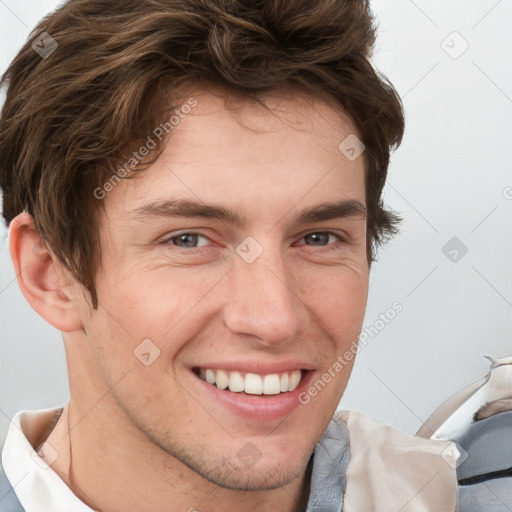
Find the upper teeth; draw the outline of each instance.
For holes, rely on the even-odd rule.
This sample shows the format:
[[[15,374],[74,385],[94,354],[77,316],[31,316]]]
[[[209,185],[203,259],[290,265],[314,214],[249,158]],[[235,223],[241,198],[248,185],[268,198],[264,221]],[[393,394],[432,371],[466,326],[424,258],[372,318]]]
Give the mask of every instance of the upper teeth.
[[[262,395],[274,395],[295,390],[300,382],[302,375],[300,370],[296,370],[292,372],[288,373],[261,375],[250,373],[243,374],[237,371],[229,372],[222,370],[203,369],[199,372],[201,378],[223,390],[227,388],[233,392],[244,392],[249,394]]]

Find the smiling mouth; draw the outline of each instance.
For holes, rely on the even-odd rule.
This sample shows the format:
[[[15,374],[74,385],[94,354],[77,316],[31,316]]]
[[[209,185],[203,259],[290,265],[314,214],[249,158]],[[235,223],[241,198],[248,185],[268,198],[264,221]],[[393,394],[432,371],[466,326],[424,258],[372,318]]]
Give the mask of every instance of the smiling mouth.
[[[252,395],[277,395],[287,393],[295,390],[300,383],[305,373],[301,370],[263,375],[252,373],[246,373],[235,371],[228,371],[217,369],[195,368],[194,372],[200,379],[221,390],[230,391],[236,393],[244,393]]]

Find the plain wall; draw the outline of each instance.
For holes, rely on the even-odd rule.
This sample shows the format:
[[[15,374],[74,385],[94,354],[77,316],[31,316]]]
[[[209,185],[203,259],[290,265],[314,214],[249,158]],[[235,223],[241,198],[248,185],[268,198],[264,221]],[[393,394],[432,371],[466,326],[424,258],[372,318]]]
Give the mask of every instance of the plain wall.
[[[340,407],[361,410],[379,422],[391,424],[412,434],[438,405],[456,391],[486,373],[488,366],[481,354],[504,356],[512,353],[512,169],[509,156],[512,144],[512,2],[505,0],[377,0],[372,3],[379,23],[379,39],[373,62],[393,82],[403,99],[408,124],[403,144],[393,156],[384,198],[388,206],[405,217],[400,234],[380,251],[379,261],[372,266],[368,306],[363,332],[367,332],[367,342],[358,355],[350,382]],[[4,438],[11,418],[18,410],[52,407],[66,403],[69,394],[62,337],[31,310],[18,289],[6,245],[6,232],[2,225],[0,237],[0,443]],[[40,18],[58,4],[49,0],[1,0],[0,5],[0,71],[4,70]],[[389,321],[391,305],[401,303],[403,310]]]

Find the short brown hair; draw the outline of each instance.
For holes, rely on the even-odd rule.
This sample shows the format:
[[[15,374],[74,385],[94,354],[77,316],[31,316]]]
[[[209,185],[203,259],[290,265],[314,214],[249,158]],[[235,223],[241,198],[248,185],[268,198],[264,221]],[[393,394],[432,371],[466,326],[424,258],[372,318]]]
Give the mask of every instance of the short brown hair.
[[[92,193],[114,174],[115,170],[163,118],[162,99],[185,84],[213,83],[255,99],[280,87],[295,87],[318,96],[333,98],[354,122],[366,147],[367,254],[369,263],[374,260],[376,246],[395,233],[400,218],[384,208],[381,197],[389,163],[390,151],[400,144],[404,128],[403,106],[394,88],[369,62],[375,39],[375,23],[367,0],[123,0],[70,0],[42,20],[9,67],[0,84],[8,87],[0,121],[0,185],[3,191],[3,215],[7,223],[24,210],[32,215],[39,234],[64,265],[90,292],[94,308],[98,303],[94,280],[100,252],[97,224],[101,202]],[[54,46],[54,52],[44,58],[34,50],[34,38],[42,33]]]

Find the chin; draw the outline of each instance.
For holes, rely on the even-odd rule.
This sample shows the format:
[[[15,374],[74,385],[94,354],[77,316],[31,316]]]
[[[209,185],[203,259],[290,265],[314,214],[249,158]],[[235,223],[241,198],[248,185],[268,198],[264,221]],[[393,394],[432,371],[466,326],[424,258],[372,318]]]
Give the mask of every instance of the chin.
[[[206,480],[222,488],[240,491],[262,491],[275,489],[285,486],[305,474],[312,454],[313,449],[300,454],[296,449],[282,452],[278,455],[261,453],[254,444],[247,442],[239,452],[234,452],[223,454],[217,450],[213,453],[211,447],[198,445],[179,448],[175,446],[161,448]]]
[[[252,468],[248,468],[241,464],[238,459],[232,460],[224,460],[222,465],[213,464],[204,466],[198,468],[190,467],[208,481],[220,487],[232,490],[243,491],[266,491],[282,487],[301,477],[307,469],[308,463],[310,455],[305,460],[297,461],[281,460],[283,461],[276,460],[271,463],[265,463],[261,460]]]

